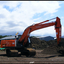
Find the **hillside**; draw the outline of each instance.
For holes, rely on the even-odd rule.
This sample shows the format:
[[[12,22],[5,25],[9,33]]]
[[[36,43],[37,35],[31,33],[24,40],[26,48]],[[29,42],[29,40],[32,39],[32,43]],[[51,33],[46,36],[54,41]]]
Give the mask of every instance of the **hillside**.
[[[54,40],[54,37],[50,36],[48,36],[39,38],[40,40],[51,41],[49,40]]]

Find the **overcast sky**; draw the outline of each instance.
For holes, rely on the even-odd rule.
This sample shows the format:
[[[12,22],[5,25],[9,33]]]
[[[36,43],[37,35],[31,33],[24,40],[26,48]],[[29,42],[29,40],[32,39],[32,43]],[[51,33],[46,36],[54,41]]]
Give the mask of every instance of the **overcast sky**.
[[[64,34],[64,1],[0,1],[0,35],[6,35],[4,34],[9,35],[9,34],[12,35],[14,34],[15,35],[18,31],[21,35],[25,29],[29,26],[35,23],[37,23],[50,19],[54,18],[58,16],[61,20],[62,28],[62,37]],[[54,31],[54,26],[50,26],[52,27],[49,27],[37,30],[32,32],[30,35],[35,36],[56,36],[55,29]]]

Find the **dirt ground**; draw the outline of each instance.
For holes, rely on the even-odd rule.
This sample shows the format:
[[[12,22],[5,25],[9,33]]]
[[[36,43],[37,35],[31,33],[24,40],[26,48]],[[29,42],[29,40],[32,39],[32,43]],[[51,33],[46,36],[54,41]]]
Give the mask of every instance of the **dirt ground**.
[[[0,64],[4,63],[8,64],[7,63],[13,64],[15,63],[19,64],[17,63],[27,64],[25,63],[29,64],[33,63],[32,64],[40,63],[38,64],[43,63],[45,64],[46,63],[52,64],[50,63],[54,64],[55,62],[56,64],[60,64],[64,63],[64,56],[59,54],[44,54],[40,53],[43,51],[41,50],[36,50],[36,55],[33,57],[20,56],[14,57],[7,57],[6,52],[4,51],[0,51]]]

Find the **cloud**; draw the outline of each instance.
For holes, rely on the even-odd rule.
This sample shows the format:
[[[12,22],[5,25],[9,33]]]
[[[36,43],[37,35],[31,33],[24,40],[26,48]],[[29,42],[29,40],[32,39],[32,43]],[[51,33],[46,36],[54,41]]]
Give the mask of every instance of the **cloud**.
[[[19,26],[12,21],[9,21],[7,23],[9,26],[10,27],[14,28],[12,27],[16,26],[14,27]]]
[[[33,19],[34,15],[38,13],[41,13],[39,14],[43,13],[42,17],[43,16],[49,14],[53,14],[58,11],[59,7],[60,9],[59,2],[57,1],[1,1],[0,4],[0,25],[1,23],[0,28],[0,34],[1,32],[2,27],[3,29],[2,33],[7,32],[11,32],[9,31],[14,32],[12,31],[20,32],[20,33],[24,31],[25,29],[26,28],[34,23],[36,23],[41,19],[39,18],[37,18]],[[50,33],[51,34],[55,34],[53,32],[55,31],[51,31],[47,33],[49,34]],[[43,34],[42,34],[43,36],[46,32],[47,34],[46,30],[45,30],[43,30]],[[37,36],[39,32],[36,32],[32,34],[37,34]],[[50,30],[49,27],[47,30]],[[41,30],[40,33],[42,33]],[[36,20],[37,22],[35,22]]]
[[[62,25],[61,34],[63,37],[64,35],[64,27]]]
[[[4,5],[9,6],[10,9],[16,7],[18,4],[19,6],[20,1],[0,1],[0,3],[1,7],[6,6]]]
[[[4,18],[6,17],[2,14],[0,14],[0,18]]]
[[[35,31],[30,34],[31,35],[33,35],[38,36],[36,35],[41,36],[47,36],[51,35],[52,36],[56,36],[55,27],[54,26],[50,26],[52,27],[43,28]]]

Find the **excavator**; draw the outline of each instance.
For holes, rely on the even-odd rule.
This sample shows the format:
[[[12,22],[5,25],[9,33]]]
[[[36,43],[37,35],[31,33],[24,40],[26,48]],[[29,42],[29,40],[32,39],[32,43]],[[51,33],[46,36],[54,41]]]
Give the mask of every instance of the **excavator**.
[[[25,55],[27,57],[31,57],[36,55],[36,53],[35,49],[29,48],[29,43],[28,39],[30,35],[31,32],[35,30],[37,30],[42,28],[51,27],[49,26],[54,26],[56,31],[57,44],[58,46],[61,40],[61,24],[60,19],[61,18],[57,17],[49,20],[48,20],[38,23],[34,24],[30,26],[25,29],[22,35],[18,36],[18,39],[15,35],[15,39],[7,39],[1,40],[1,48],[5,48],[6,50],[6,54],[9,56],[11,56],[11,54],[13,50],[17,50],[17,52],[20,52],[20,55]],[[56,19],[56,20],[48,23],[48,21],[54,20],[52,19]],[[15,54],[14,53],[14,55],[15,55]]]

